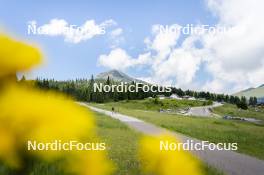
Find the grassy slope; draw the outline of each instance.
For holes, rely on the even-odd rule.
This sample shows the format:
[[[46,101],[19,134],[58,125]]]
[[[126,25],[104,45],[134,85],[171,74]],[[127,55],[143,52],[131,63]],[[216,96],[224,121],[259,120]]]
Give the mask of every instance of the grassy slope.
[[[129,100],[129,101],[111,102],[106,104],[111,105],[117,105],[117,104],[123,107],[124,108],[131,108],[141,110],[148,110],[157,111],[162,108],[163,109],[177,109],[187,107],[202,106],[207,104],[207,102],[200,101],[194,100],[178,100],[170,99],[158,100],[155,104],[155,99],[147,99],[143,100]]]
[[[249,110],[239,110],[235,105],[227,104],[223,104],[225,105],[215,108],[214,107],[214,112],[218,114],[223,116],[225,115],[229,115],[237,117],[241,117],[252,118],[260,119],[264,121],[264,111],[263,109],[257,112],[252,108],[247,109]]]
[[[208,140],[215,143],[220,142],[238,142],[238,152],[240,152],[254,156],[264,160],[264,137],[263,133],[264,131],[264,127],[256,125],[250,123],[235,121],[228,121],[220,119],[211,118],[191,117],[175,115],[166,114],[153,111],[140,111],[136,109],[129,109],[126,103],[126,107],[122,107],[122,104],[118,103],[114,105],[111,103],[103,105],[93,104],[93,105],[110,110],[112,106],[118,108],[120,113],[126,114],[155,124],[162,127],[196,138],[204,140]]]
[[[263,97],[264,95],[264,86],[256,88],[246,91],[244,91],[236,93],[234,95],[242,97],[240,96],[247,96],[245,97],[249,98],[253,96],[258,97]]]

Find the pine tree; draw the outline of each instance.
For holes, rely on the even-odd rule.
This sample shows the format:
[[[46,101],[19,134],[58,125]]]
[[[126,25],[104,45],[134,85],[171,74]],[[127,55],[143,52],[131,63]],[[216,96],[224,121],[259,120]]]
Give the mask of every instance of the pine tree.
[[[249,105],[254,106],[254,97],[250,97],[249,100]]]
[[[254,96],[253,101],[254,106],[257,105],[257,97],[255,97]]]
[[[108,85],[110,85],[110,77],[108,75],[106,83]]]
[[[246,98],[245,96],[242,96],[240,102],[236,104],[238,108],[244,109],[244,110],[248,109]]]
[[[26,80],[25,76],[24,74],[20,80],[21,82],[25,82]]]
[[[93,76],[92,74],[89,86],[90,94],[90,100],[92,101],[96,101],[95,97],[96,99],[96,96],[94,94],[94,88],[93,90],[94,86],[93,88],[94,84],[95,81]]]

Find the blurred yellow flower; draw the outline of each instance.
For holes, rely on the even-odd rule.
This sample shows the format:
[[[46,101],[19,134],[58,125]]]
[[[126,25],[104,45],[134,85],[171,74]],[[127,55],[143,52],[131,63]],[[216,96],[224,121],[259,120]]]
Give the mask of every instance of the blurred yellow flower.
[[[44,92],[29,88],[18,86],[13,84],[8,86],[2,90],[0,98],[0,129],[7,132],[2,132],[6,139],[1,141],[7,145],[12,145],[10,146],[1,146],[0,151],[7,149],[6,147],[15,148],[19,151],[19,146],[26,146],[27,140],[35,140],[39,142],[49,142],[58,139],[63,141],[72,140],[78,140],[85,139],[90,136],[92,137],[95,133],[93,133],[94,123],[92,116],[87,110],[79,106],[70,100],[61,95],[50,92]],[[39,152],[40,156],[49,158],[53,154],[50,154]],[[14,138],[6,138],[11,136]],[[11,133],[7,131],[13,131]]]
[[[147,136],[143,137],[139,145],[139,158],[141,162],[144,172],[148,174],[157,175],[202,175],[199,162],[188,152],[183,150],[184,149],[178,150],[160,150],[160,141],[172,143],[180,143],[174,137],[167,135],[155,136],[157,137]]]
[[[3,122],[2,125],[0,127],[0,160],[1,158],[6,161],[5,162],[5,163],[13,167],[18,168],[19,164],[19,161],[17,155],[14,153],[16,153],[15,142],[14,132],[13,134],[12,131],[6,129],[4,125],[3,127]]]
[[[41,61],[41,54],[39,50],[29,45],[14,40],[4,35],[0,35],[0,101],[0,160],[10,167],[16,169],[20,169],[25,175],[24,169],[30,168],[29,162],[26,162],[25,159],[38,157],[40,160],[55,161],[62,158],[67,164],[64,169],[80,175],[106,175],[111,173],[113,169],[111,164],[106,155],[105,151],[69,151],[65,150],[55,151],[50,150],[40,151],[29,151],[27,145],[27,141],[35,141],[39,143],[50,143],[57,139],[62,142],[74,141],[85,142],[97,139],[95,132],[95,126],[92,114],[87,109],[76,104],[70,99],[60,94],[52,92],[38,90],[20,83],[15,83],[12,78],[19,71],[24,71],[29,69]]]
[[[52,161],[52,160],[60,157],[65,158],[68,163],[65,169],[69,172],[73,172],[82,175],[103,175],[110,174],[113,170],[112,165],[107,158],[105,151],[30,151],[27,150],[27,140],[35,140],[42,143],[50,142],[58,139],[64,142],[71,140],[84,141],[82,142],[96,140],[96,135],[94,132],[94,123],[92,115],[87,109],[80,106],[63,96],[50,92],[43,92],[27,87],[11,84],[2,89],[0,97],[0,159],[4,160],[6,164],[12,167],[19,167],[21,163],[20,157],[21,151],[25,154],[38,157],[45,160]]]
[[[69,163],[67,167],[67,171],[75,174],[88,175],[103,175],[112,174],[113,170],[114,172],[114,167],[112,163],[111,162],[106,160],[106,152],[104,151],[93,151],[95,150],[87,152],[80,151],[74,152],[74,156],[71,160],[70,158],[68,163]]]
[[[36,48],[32,46],[23,43],[15,40],[5,35],[0,34],[0,71],[0,78],[7,75],[14,74],[18,71],[24,71],[29,69],[33,66],[40,63],[41,61],[41,56],[42,58],[40,51]]]

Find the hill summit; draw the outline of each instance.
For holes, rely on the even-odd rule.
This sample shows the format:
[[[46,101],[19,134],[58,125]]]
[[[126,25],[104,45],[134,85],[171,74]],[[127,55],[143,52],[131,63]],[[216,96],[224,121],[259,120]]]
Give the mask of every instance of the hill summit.
[[[138,83],[142,83],[146,84],[147,83],[143,81],[135,78],[131,77],[128,75],[118,70],[114,69],[106,72],[103,72],[97,75],[96,78],[97,79],[105,79],[105,81],[108,77],[108,75],[111,80],[122,82],[126,82],[129,83],[133,81]]]
[[[234,94],[232,95],[239,96],[244,96],[248,98],[251,97],[263,98],[264,96],[264,84],[261,85],[255,88],[249,88],[241,91]]]

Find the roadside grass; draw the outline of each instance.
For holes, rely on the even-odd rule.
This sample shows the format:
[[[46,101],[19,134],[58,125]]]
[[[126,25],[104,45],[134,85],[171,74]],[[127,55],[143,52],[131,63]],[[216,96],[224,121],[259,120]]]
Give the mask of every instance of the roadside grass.
[[[177,109],[187,107],[192,107],[199,106],[210,105],[209,103],[211,102],[207,101],[189,100],[185,100],[167,99],[162,99],[164,100],[156,99],[146,99],[142,100],[127,100],[116,102],[110,102],[106,104],[111,105],[111,104],[116,105],[116,104],[120,105],[124,108],[143,110],[148,110],[157,111],[161,109]]]
[[[252,118],[259,119],[264,121],[264,111],[261,109],[258,110],[260,111],[254,111],[256,110],[252,107],[251,107],[247,110],[238,109],[235,105],[229,104],[225,104],[222,106],[220,106],[213,109],[214,113],[216,113],[222,116],[227,115],[233,116],[235,117],[239,117]]]
[[[161,113],[154,111],[140,111],[136,109],[129,109],[128,106],[124,107],[119,103],[107,103],[103,105],[93,104],[92,105],[104,109],[111,110],[112,105],[113,106],[118,109],[120,113],[132,116],[154,124],[158,126],[190,136],[199,139],[203,140],[207,140],[214,143],[238,143],[238,152],[244,153],[249,155],[254,156],[260,159],[264,159],[264,134],[263,136],[264,129],[263,125],[258,125],[251,123],[236,121],[232,121],[214,118],[195,117],[176,115]]]
[[[119,121],[115,119],[113,119],[108,116],[99,113],[95,113],[97,126],[97,131],[102,141],[106,143],[107,151],[109,156],[116,166],[116,170],[115,175],[140,175],[140,167],[139,163],[137,159],[137,153],[138,141],[140,138],[141,134],[131,129],[127,126]]]
[[[141,136],[141,134],[131,129],[124,124],[115,119],[109,117],[99,113],[94,113],[95,118],[97,127],[96,126],[96,131],[99,136],[101,142],[105,142],[108,156],[113,162],[115,165],[115,171],[114,175],[141,175],[139,164],[137,157],[137,153],[138,141]],[[61,166],[60,162],[55,162],[51,163],[43,162],[32,160],[30,170],[31,168],[31,175],[66,175],[66,173],[61,170],[60,167]],[[9,169],[0,162],[0,174],[13,175]],[[210,168],[209,171],[213,171]]]
[[[112,160],[116,167],[114,175],[141,175],[140,164],[138,160],[137,155],[138,141],[142,135],[142,134],[135,131],[131,129],[127,126],[119,121],[108,116],[98,113],[94,112],[95,120],[96,118],[97,132],[101,141],[106,143],[108,157]],[[31,166],[32,171],[31,171],[30,175],[65,175],[67,174],[60,169],[60,162],[51,163],[32,161]],[[202,164],[202,169],[205,175],[224,175],[220,171],[216,169],[205,164]],[[8,175],[12,175],[9,170],[0,162],[0,174]]]
[[[138,141],[142,135],[139,133],[131,129],[127,126],[119,121],[111,118],[103,114],[96,113],[96,120],[98,128],[98,132],[100,137],[102,141],[105,141],[108,148],[108,153],[110,157],[116,165],[116,170],[115,175],[138,175],[142,174],[140,171],[140,165],[137,159],[137,155]],[[205,175],[224,175],[220,171],[212,167],[202,163],[202,169]]]
[[[31,170],[29,174],[32,175],[72,175],[68,173],[66,173],[61,169],[61,163],[60,161],[56,161],[51,163],[35,160],[30,160],[30,170]],[[11,169],[7,167],[1,162],[0,163],[0,174],[3,175],[20,175],[20,173],[14,173]]]

